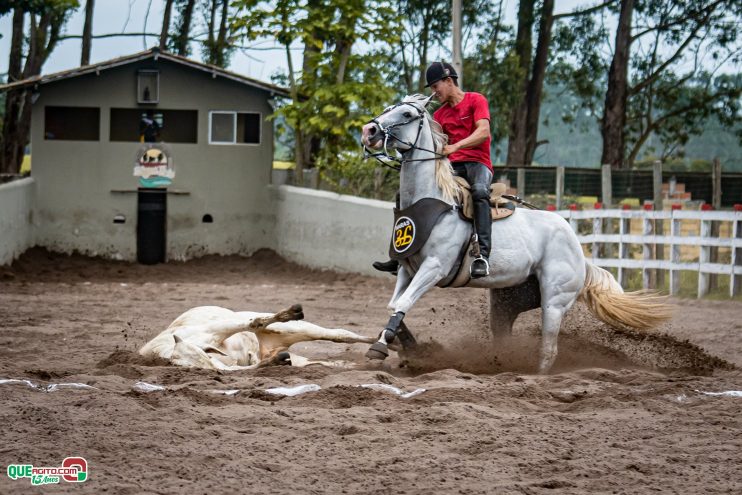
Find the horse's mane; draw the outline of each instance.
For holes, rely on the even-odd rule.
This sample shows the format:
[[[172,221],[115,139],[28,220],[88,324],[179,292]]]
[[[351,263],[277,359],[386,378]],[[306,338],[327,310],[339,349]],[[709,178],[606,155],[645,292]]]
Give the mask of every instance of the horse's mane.
[[[455,180],[450,162],[447,157],[437,158],[435,167],[436,182],[442,193],[444,200],[454,202],[459,196],[459,185]],[[427,110],[426,105],[431,97],[419,94],[405,96],[403,102],[416,104],[421,108],[431,130],[434,144],[434,150],[439,154],[448,141],[448,137],[443,131],[439,123],[435,121]]]

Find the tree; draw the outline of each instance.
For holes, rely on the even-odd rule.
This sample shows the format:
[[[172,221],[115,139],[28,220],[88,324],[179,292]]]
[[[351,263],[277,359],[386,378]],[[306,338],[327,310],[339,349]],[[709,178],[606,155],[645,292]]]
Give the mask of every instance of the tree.
[[[196,0],[175,0],[175,6],[179,16],[176,22],[176,29],[171,39],[171,51],[177,55],[186,56],[190,55],[190,47],[189,45],[193,16]]]
[[[228,22],[230,15],[229,8],[230,0],[211,0],[205,3],[205,13],[207,28],[207,39],[202,42],[202,54],[205,62],[214,65],[221,67],[226,67],[229,62],[229,58],[234,49],[231,30]],[[219,20],[217,25],[217,16]]]
[[[519,103],[513,107],[511,116],[507,158],[507,165],[526,165],[525,158],[526,124],[528,111],[526,95],[528,90],[530,69],[532,53],[532,32],[534,20],[534,14],[535,0],[521,0],[519,4],[518,17],[518,27],[514,47],[514,55],[518,63],[519,86],[516,91],[519,96]]]
[[[296,181],[302,183],[302,169],[314,161],[331,175],[335,167],[343,167],[348,157],[345,151],[358,149],[356,130],[377,110],[391,98],[394,91],[385,84],[388,74],[387,59],[376,52],[359,53],[358,46],[362,43],[369,46],[376,41],[396,44],[397,14],[389,2],[383,1],[372,4],[366,0],[334,1],[330,2],[286,0],[280,0],[270,5],[256,0],[241,0],[232,4],[239,9],[232,22],[241,37],[252,40],[265,37],[274,37],[287,53],[288,71],[284,79],[288,83],[292,100],[277,111],[294,130],[295,140]],[[298,43],[303,52],[301,70],[294,65],[292,50]]]
[[[43,65],[57,44],[64,26],[71,12],[79,6],[77,0],[28,0],[9,2],[13,9],[13,29],[9,62],[8,83],[29,78],[40,74]],[[25,147],[29,141],[31,117],[32,91],[24,89],[15,89],[7,92],[6,96],[4,121],[0,154],[0,173],[18,173],[22,162]],[[28,13],[29,19],[28,47],[23,64],[23,34],[24,20]],[[10,11],[9,5],[0,4],[0,13]]]
[[[170,27],[171,19],[171,15],[173,3],[173,0],[166,0],[165,6],[163,12],[163,21],[159,41],[159,49],[163,51],[167,50],[168,42],[168,36]]]
[[[554,0],[543,0],[539,29],[539,33],[536,50],[531,73],[531,77],[528,83],[525,100],[527,109],[526,116],[526,133],[524,137],[523,154],[523,164],[529,165],[532,163],[535,151],[538,144],[538,129],[542,96],[546,70],[550,51],[552,26],[554,22]]]
[[[704,70],[689,80],[681,81],[682,77],[669,73],[663,74],[643,91],[640,98],[632,98],[628,109],[627,124],[628,163],[633,165],[637,161],[640,151],[653,153],[663,160],[674,156],[682,157],[684,148],[691,135],[701,135],[708,121],[714,119],[726,128],[732,129],[739,123],[740,99],[742,95],[742,74],[715,76]],[[662,149],[646,145],[651,137],[655,137]]]
[[[425,72],[428,64],[433,61],[450,58],[450,50],[446,49],[451,30],[452,17],[450,0],[396,0],[395,8],[401,15],[402,23],[394,58],[395,68],[398,73],[393,79],[393,83],[398,87],[400,96],[416,93],[423,93],[425,89]],[[462,7],[464,34],[464,46],[472,36],[486,26],[493,9],[493,3],[488,0],[476,0],[463,3]],[[433,52],[436,46],[445,53]],[[503,5],[501,1],[497,5]]]
[[[516,76],[519,80],[517,91],[518,104],[514,106],[511,116],[507,164],[512,165],[530,165],[533,160],[536,148],[543,143],[538,141],[538,129],[540,118],[540,109],[543,96],[543,89],[552,51],[552,31],[554,23],[558,19],[590,15],[614,3],[617,0],[611,0],[583,9],[576,10],[572,12],[554,15],[554,0],[542,0],[538,18],[538,36],[535,51],[532,51],[532,30],[536,20],[534,12],[536,6],[534,0],[520,2],[518,31],[514,48],[514,55],[519,62]]]
[[[626,103],[628,95],[628,76],[630,47],[632,40],[631,33],[632,19],[634,8],[634,0],[621,0],[620,11],[616,33],[614,54],[608,74],[608,81],[601,130],[603,141],[603,151],[601,159],[601,164],[610,164],[613,168],[618,168],[623,164],[624,152],[624,131],[626,120]]]
[[[423,93],[425,84],[425,72],[429,57],[429,52],[432,45],[442,45],[446,36],[450,31],[451,15],[451,6],[449,0],[430,1],[420,0],[399,0],[397,4],[400,12],[405,20],[397,45],[399,56],[397,63],[400,70],[399,78],[404,94]]]
[[[81,59],[81,66],[89,65],[92,45],[92,29],[94,9],[94,0],[87,0],[85,11],[85,18],[82,38]]]
[[[652,141],[652,136],[659,137],[668,154],[680,149],[689,136],[700,132],[702,119],[715,113],[718,108],[732,109],[729,103],[736,93],[727,85],[717,87],[718,72],[739,66],[740,45],[737,30],[742,13],[736,0],[674,2],[670,0],[622,0],[619,5],[610,7],[608,11],[619,18],[615,39],[609,36],[603,11],[597,17],[573,18],[569,25],[559,26],[557,37],[561,52],[555,73],[582,99],[581,105],[599,120],[603,138],[602,163],[609,163],[614,167],[630,167],[639,156],[644,145]],[[611,51],[610,65],[602,54],[607,49]]]
[[[737,42],[737,29],[742,11],[731,11],[732,4],[727,2],[699,3],[684,10],[665,2],[649,3],[640,14],[655,21],[633,36],[637,47],[632,58],[631,68],[633,73],[626,110],[625,139],[626,165],[632,166],[650,137],[656,137],[662,147],[661,154],[662,159],[675,155],[682,156],[684,147],[690,136],[701,134],[706,121],[713,117],[726,128],[733,128],[739,117],[740,73],[715,75],[726,64],[739,58],[742,48]],[[666,46],[672,47],[663,55],[659,49]],[[670,33],[672,26],[676,26],[676,32]]]
[[[498,7],[494,15],[486,19],[486,25],[471,55],[465,57],[464,70],[468,89],[482,93],[486,96],[492,109],[490,127],[494,143],[496,147],[493,159],[497,160],[501,153],[499,143],[508,136],[513,108],[520,103],[519,86],[522,82],[522,76],[515,50],[515,38],[512,28],[503,22],[503,2],[499,2]]]

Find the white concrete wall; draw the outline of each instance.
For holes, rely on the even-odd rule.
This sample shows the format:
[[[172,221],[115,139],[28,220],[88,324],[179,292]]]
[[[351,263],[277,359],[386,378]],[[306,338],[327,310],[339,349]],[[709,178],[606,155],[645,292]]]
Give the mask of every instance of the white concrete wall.
[[[275,231],[276,245],[274,249],[286,259],[309,267],[373,275],[381,275],[370,266],[374,260],[388,260],[388,248],[393,225],[393,203],[283,185],[272,186],[277,223]]]
[[[271,231],[262,233],[265,240],[259,246],[273,249],[286,259],[308,267],[380,276],[371,266],[372,261],[388,259],[388,248],[393,222],[393,203],[337,194],[329,192],[283,185],[279,186],[268,186],[269,203],[265,205],[263,215],[273,218]],[[33,216],[36,199],[36,185],[34,179],[28,178],[0,186],[0,266],[10,263],[28,248],[36,244]],[[243,234],[247,236],[256,223],[246,216]],[[183,258],[198,257],[197,253],[184,254]]]
[[[35,243],[34,235],[33,214],[35,199],[35,182],[33,178],[25,178],[8,183],[0,185],[0,266],[9,264],[16,258]]]

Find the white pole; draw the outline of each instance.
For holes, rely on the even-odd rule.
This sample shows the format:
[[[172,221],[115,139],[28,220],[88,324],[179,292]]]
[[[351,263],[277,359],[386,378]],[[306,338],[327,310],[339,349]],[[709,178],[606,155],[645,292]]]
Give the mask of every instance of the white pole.
[[[452,51],[453,55],[453,62],[452,64],[458,75],[458,84],[463,90],[463,66],[461,33],[462,31],[462,0],[452,0],[453,42],[453,47]]]

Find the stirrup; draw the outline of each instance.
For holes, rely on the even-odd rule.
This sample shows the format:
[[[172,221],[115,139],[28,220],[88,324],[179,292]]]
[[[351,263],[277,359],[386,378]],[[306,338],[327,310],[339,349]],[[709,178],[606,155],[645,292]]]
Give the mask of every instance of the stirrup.
[[[480,255],[479,257],[475,258],[472,262],[470,266],[470,274],[471,278],[480,278],[485,277],[490,275],[489,264],[487,259]],[[482,262],[484,265],[484,274],[479,269],[475,269],[475,264],[481,264]]]

